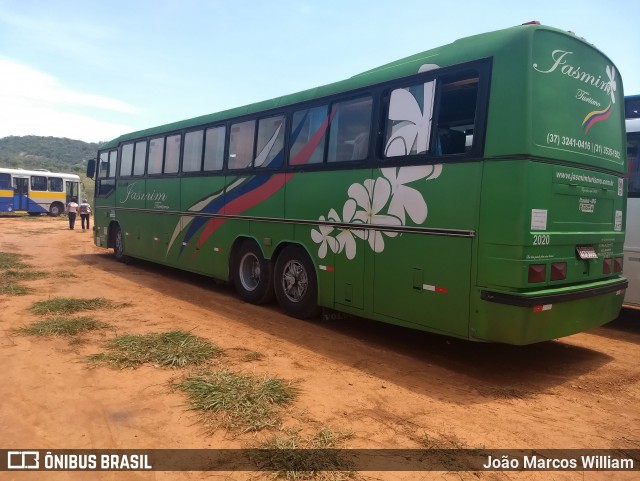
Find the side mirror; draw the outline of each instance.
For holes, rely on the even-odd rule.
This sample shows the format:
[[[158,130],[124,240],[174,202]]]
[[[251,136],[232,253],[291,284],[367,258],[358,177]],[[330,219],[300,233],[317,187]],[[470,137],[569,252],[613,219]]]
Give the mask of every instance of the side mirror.
[[[89,159],[87,162],[87,171],[86,173],[87,177],[93,179],[95,174],[96,163],[96,159]]]

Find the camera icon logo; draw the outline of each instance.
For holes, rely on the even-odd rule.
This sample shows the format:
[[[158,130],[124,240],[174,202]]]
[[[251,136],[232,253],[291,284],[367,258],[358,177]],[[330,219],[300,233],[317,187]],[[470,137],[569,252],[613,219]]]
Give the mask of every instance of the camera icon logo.
[[[20,470],[39,469],[39,451],[8,451],[7,458],[7,468],[10,470]]]

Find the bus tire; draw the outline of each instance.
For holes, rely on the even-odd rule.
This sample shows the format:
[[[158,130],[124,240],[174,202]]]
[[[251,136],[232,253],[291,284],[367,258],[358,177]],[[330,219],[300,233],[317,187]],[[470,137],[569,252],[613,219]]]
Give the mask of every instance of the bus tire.
[[[298,245],[291,245],[286,247],[278,257],[275,265],[274,288],[279,305],[287,315],[300,319],[307,319],[317,316],[319,312],[319,308],[317,304],[318,292],[317,280],[314,267],[305,250]]]
[[[119,261],[123,262],[127,262],[127,256],[124,254],[125,250],[125,245],[124,236],[122,231],[118,224],[113,229],[113,241],[114,257]]]
[[[240,298],[246,302],[254,304],[263,304],[273,299],[273,280],[271,263],[263,257],[262,252],[253,240],[245,240],[240,245],[234,254],[233,271],[233,279],[236,290]]]
[[[60,216],[64,211],[64,206],[60,203],[57,202],[50,205],[49,213],[51,216],[56,217]]]

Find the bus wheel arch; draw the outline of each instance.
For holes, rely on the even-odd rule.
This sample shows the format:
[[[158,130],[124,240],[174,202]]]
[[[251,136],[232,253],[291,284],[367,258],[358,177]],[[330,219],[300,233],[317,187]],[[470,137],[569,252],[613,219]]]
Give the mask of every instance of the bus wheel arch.
[[[319,312],[318,299],[318,284],[316,271],[310,256],[304,247],[298,244],[286,244],[279,250],[274,269],[274,291],[279,304],[286,314],[299,319],[309,319],[316,316]]]
[[[54,217],[57,217],[61,215],[65,210],[65,208],[63,204],[59,202],[55,202],[50,205],[49,212],[49,214]]]
[[[240,298],[246,302],[254,304],[264,304],[272,300],[274,296],[273,283],[273,270],[271,261],[265,258],[259,245],[253,238],[240,238],[235,241],[231,251],[229,271],[231,279]]]

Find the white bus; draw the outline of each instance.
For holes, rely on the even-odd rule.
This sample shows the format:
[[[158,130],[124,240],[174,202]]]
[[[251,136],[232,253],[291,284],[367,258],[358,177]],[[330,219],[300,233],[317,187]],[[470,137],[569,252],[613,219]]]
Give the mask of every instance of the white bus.
[[[624,249],[624,273],[629,283],[625,296],[625,305],[632,307],[640,307],[640,151],[639,147],[640,141],[640,95],[625,97],[625,111],[627,138],[628,176],[628,191],[626,235]]]
[[[64,212],[66,204],[72,200],[79,201],[81,197],[81,181],[79,175],[62,173],[54,173],[47,170],[32,170],[0,168],[0,212],[27,211],[31,216],[46,213],[53,216],[57,216]]]

